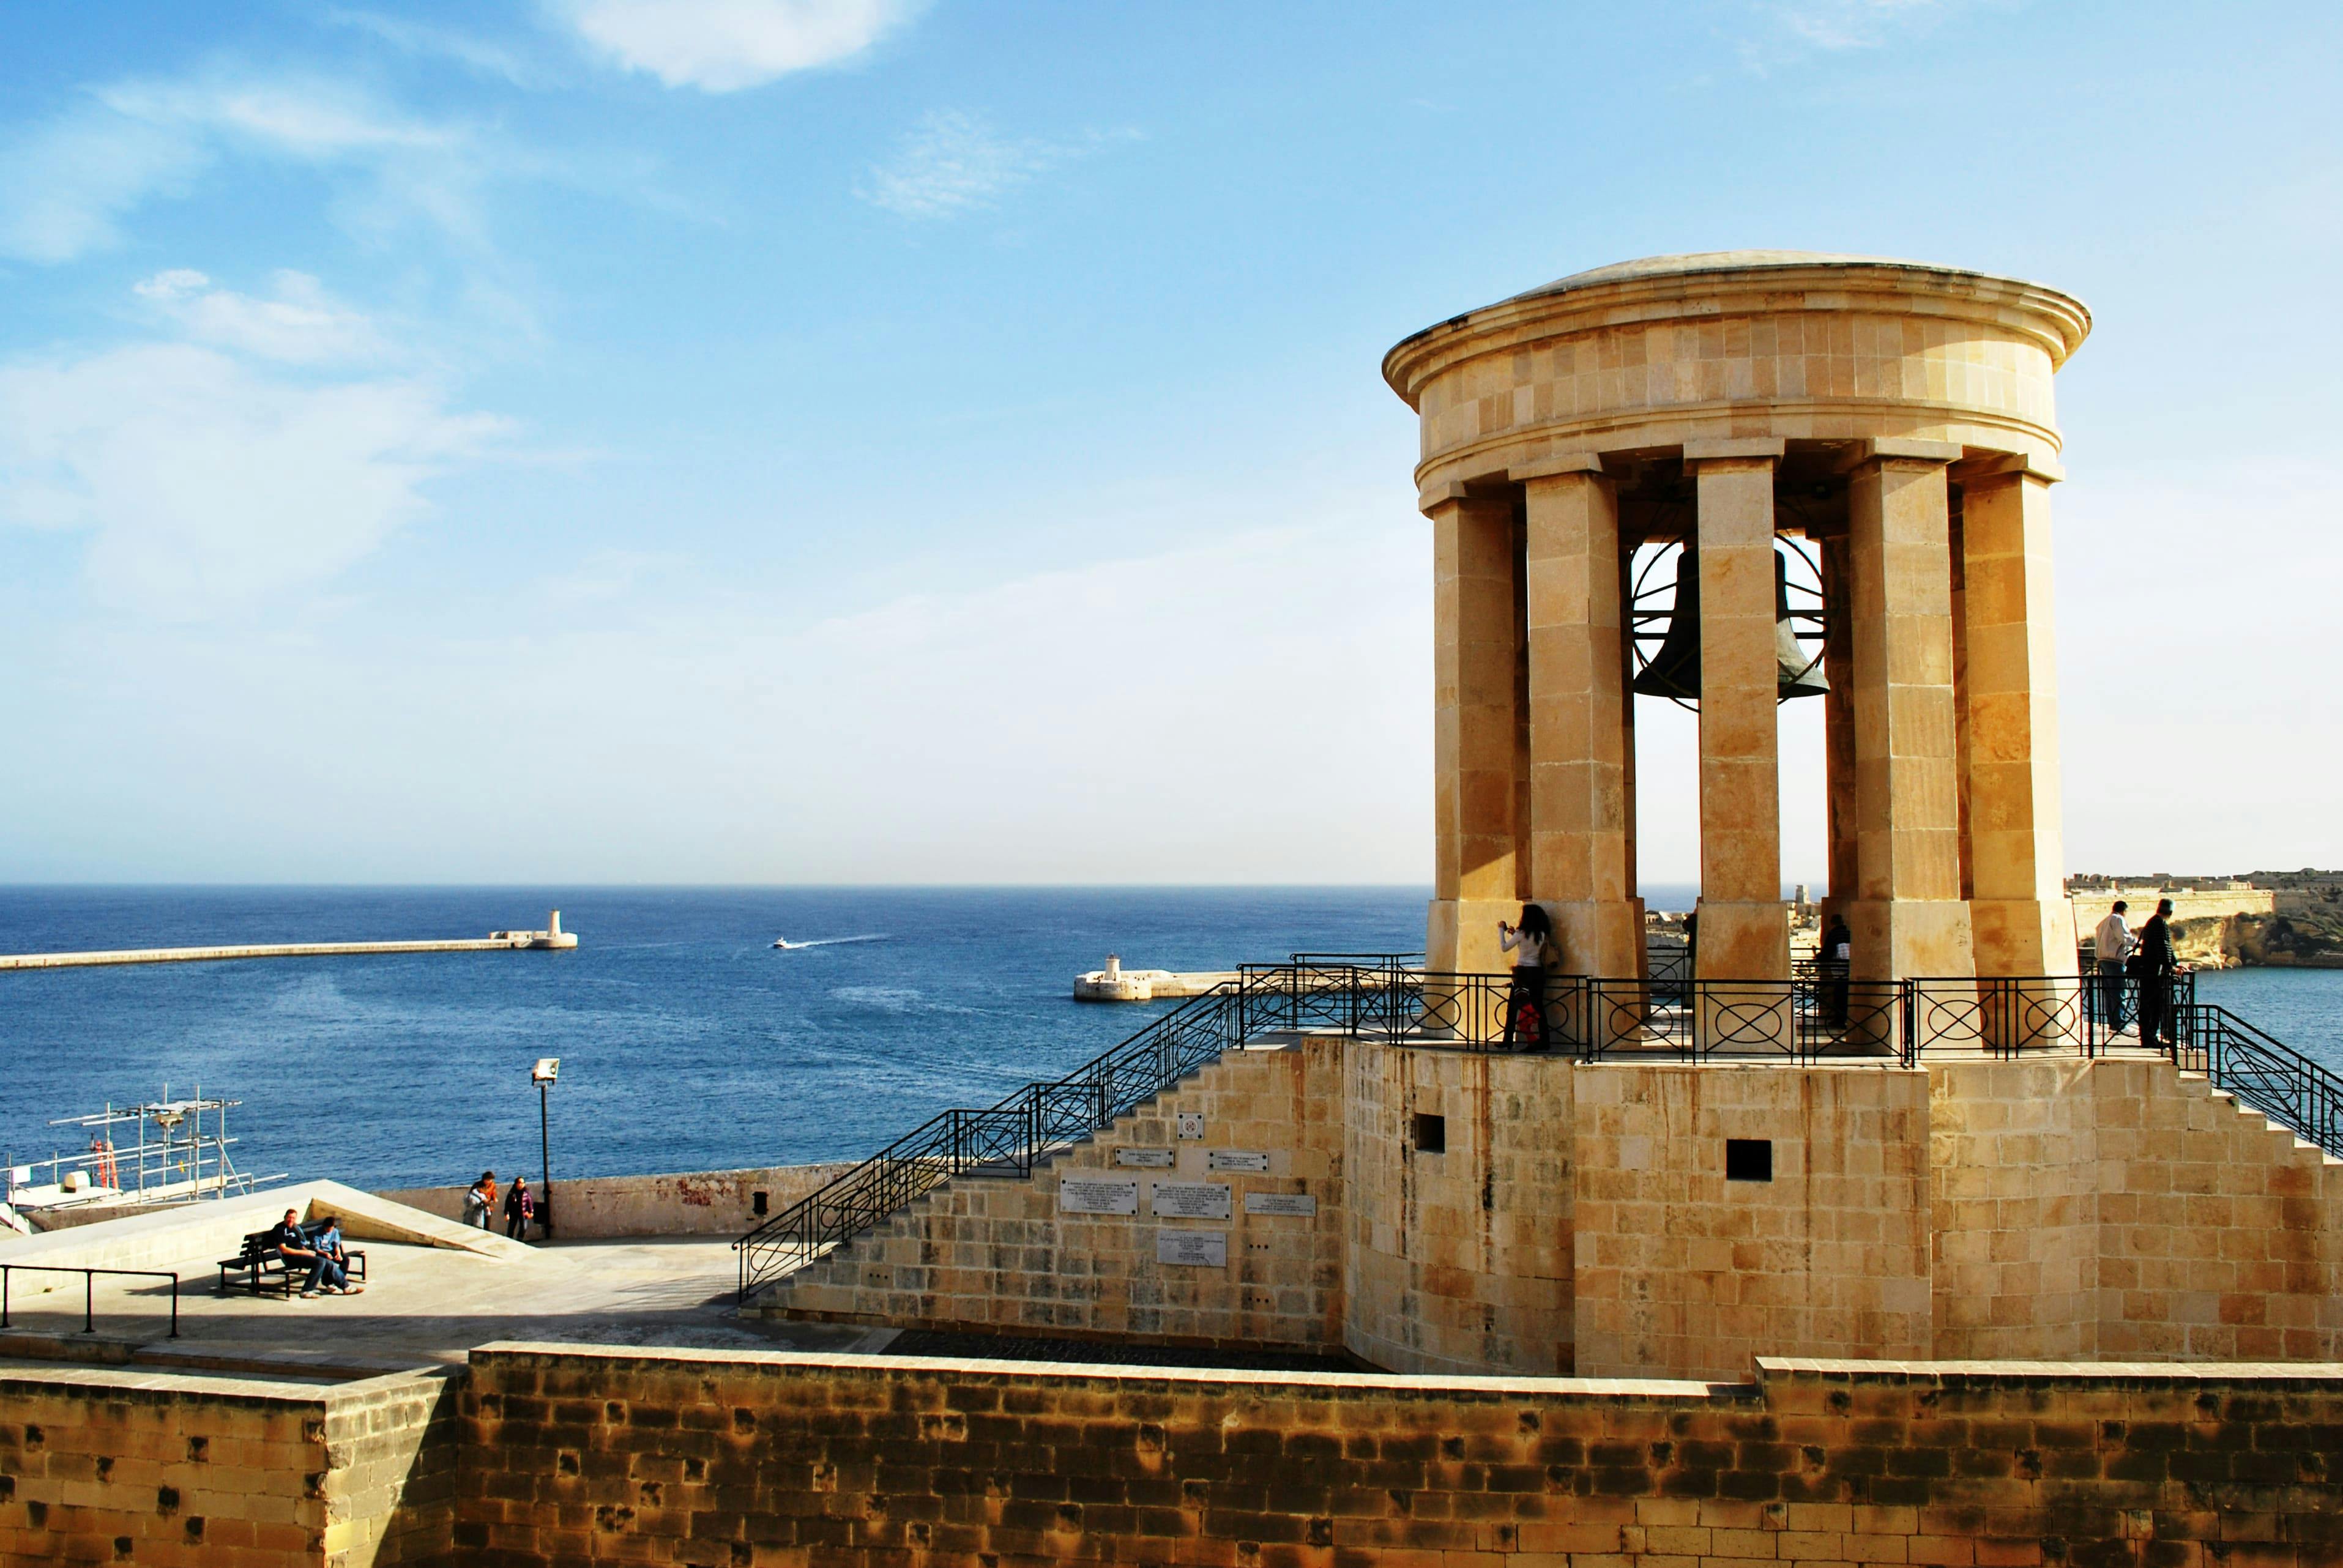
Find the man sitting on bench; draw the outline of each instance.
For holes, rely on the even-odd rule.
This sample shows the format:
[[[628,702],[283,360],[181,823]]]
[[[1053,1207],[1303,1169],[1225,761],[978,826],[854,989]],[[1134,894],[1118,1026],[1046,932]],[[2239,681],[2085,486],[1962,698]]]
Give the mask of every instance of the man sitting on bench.
[[[268,1233],[269,1243],[277,1251],[288,1280],[297,1268],[309,1270],[308,1280],[302,1292],[304,1298],[313,1297],[325,1262],[298,1221],[297,1211],[287,1208],[280,1223]]]
[[[311,1241],[318,1259],[304,1297],[314,1295],[321,1286],[328,1293],[354,1294],[362,1292],[364,1286],[349,1284],[347,1277],[348,1256],[343,1244],[337,1217],[328,1216],[322,1221]]]

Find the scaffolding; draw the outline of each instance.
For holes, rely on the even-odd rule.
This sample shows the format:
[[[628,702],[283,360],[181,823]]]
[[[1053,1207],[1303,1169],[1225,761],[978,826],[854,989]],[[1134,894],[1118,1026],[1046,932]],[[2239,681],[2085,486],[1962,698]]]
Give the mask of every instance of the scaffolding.
[[[237,1171],[229,1149],[239,1141],[228,1133],[226,1112],[242,1101],[203,1097],[199,1084],[190,1098],[174,1100],[166,1083],[158,1101],[123,1107],[108,1104],[98,1113],[52,1120],[48,1126],[85,1131],[89,1147],[24,1164],[5,1160],[5,1205],[20,1211],[89,1205],[177,1204],[248,1193],[263,1183],[283,1180],[283,1175],[257,1176]]]

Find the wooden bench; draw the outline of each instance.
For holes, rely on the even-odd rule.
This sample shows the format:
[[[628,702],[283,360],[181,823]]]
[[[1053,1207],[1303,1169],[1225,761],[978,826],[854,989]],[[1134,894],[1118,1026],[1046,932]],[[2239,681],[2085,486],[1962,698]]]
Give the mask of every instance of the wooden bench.
[[[217,1261],[220,1272],[217,1293],[226,1294],[232,1286],[231,1275],[241,1271],[246,1277],[240,1283],[256,1295],[273,1289],[277,1294],[289,1298],[299,1282],[306,1282],[309,1265],[300,1264],[298,1282],[277,1246],[272,1230],[245,1235],[238,1256]],[[361,1282],[367,1280],[365,1251],[345,1246],[347,1278]],[[320,1224],[302,1225],[304,1236],[313,1241],[325,1228]]]

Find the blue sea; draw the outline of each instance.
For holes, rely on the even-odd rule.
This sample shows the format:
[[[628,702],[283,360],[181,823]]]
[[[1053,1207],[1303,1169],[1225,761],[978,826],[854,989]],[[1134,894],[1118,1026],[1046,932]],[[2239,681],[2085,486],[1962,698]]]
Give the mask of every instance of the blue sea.
[[[528,1071],[539,1056],[562,1058],[550,1105],[554,1175],[704,1170],[859,1158],[945,1107],[988,1104],[1025,1081],[1064,1072],[1136,1030],[1167,1007],[1073,1003],[1071,980],[1116,950],[1131,968],[1218,969],[1310,950],[1406,951],[1422,946],[1425,889],[1261,890],[0,889],[0,952],[230,943],[480,936],[494,929],[539,926],[554,906],[582,943],[577,950],[277,960],[0,972],[0,1157],[17,1162],[85,1146],[86,1137],[47,1121],[196,1089],[243,1101],[229,1115],[240,1169],[384,1187],[463,1182],[483,1169],[537,1169],[538,1105]],[[2202,993],[2343,1071],[2343,971],[2243,970],[2201,977]],[[1654,907],[1684,908],[1689,890],[1649,888]],[[820,945],[776,951],[778,937]]]
[[[1058,1075],[1109,1048],[1170,1006],[1072,1002],[1071,979],[1117,951],[1130,968],[1220,969],[1312,950],[1413,950],[1423,946],[1425,889],[1239,890],[458,889],[0,889],[0,952],[316,940],[482,937],[493,929],[541,927],[557,906],[578,950],[266,960],[0,972],[0,1156],[16,1162],[86,1146],[86,1136],[46,1121],[195,1089],[244,1101],[228,1114],[239,1169],[381,1188],[468,1181],[484,1168],[537,1170],[539,1109],[528,1070],[543,1055],[562,1059],[549,1106],[554,1176],[720,1169],[860,1158],[945,1107],[988,1104],[1029,1081]],[[823,945],[776,951],[775,938]]]

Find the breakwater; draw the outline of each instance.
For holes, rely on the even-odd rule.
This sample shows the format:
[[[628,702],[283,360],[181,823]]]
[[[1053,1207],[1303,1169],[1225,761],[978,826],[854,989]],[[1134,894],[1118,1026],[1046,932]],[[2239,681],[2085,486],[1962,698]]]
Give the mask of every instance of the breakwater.
[[[550,911],[547,930],[493,931],[487,938],[407,940],[223,945],[0,955],[0,970],[301,957],[326,957],[473,951],[572,949],[578,945],[578,936],[561,930],[559,910]]]

